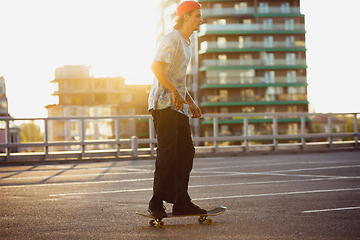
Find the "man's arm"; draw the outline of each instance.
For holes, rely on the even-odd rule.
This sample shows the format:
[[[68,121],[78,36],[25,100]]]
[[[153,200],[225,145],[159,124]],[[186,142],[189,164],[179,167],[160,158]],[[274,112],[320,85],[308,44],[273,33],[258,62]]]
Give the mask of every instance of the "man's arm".
[[[164,69],[165,64],[169,64],[168,63],[156,61],[153,61],[153,62],[150,68],[153,72],[162,85],[172,93],[173,103],[176,109],[182,111],[183,109],[184,103],[186,103],[185,99],[180,95],[176,88],[173,84],[168,78]]]
[[[196,104],[187,90],[186,91],[186,101],[189,106],[193,118],[198,118],[202,116],[201,110],[200,109]]]

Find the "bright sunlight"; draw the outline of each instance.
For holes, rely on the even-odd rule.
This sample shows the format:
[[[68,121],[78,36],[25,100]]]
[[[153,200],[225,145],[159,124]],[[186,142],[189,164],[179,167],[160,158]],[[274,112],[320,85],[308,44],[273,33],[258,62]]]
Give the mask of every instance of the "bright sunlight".
[[[52,95],[54,85],[48,82],[54,79],[55,68],[67,65],[92,65],[94,77],[115,76],[122,76],[129,79],[126,83],[135,84],[151,83],[153,78],[150,67],[155,50],[155,18],[154,13],[156,1],[142,0],[133,1],[113,0],[108,1],[74,0],[36,0],[24,1],[1,1],[1,8],[0,23],[7,23],[0,26],[1,35],[0,62],[0,76],[4,76],[6,83],[10,114],[15,117],[47,117],[47,112],[43,106],[54,102]]]

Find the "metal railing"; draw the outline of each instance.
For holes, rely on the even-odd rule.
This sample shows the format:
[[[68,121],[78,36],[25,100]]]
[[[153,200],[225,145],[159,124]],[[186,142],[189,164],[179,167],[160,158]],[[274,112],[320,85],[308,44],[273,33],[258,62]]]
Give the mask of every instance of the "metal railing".
[[[248,24],[238,23],[214,24],[213,24],[205,23],[200,26],[200,35],[207,32],[208,31],[217,31],[221,32],[232,31],[305,31],[305,25],[303,24],[266,24],[252,23]]]
[[[36,159],[40,160],[61,159],[74,159],[106,158],[106,157],[119,159],[123,158],[137,158],[140,156],[155,156],[156,141],[154,128],[151,119],[151,115],[130,115],[126,116],[90,117],[68,117],[46,118],[15,118],[1,117],[0,122],[5,122],[5,143],[0,143],[0,149],[4,149],[5,153],[0,153],[0,161],[23,160],[27,160]],[[359,149],[359,131],[358,127],[359,117],[359,113],[244,113],[239,114],[204,114],[201,120],[211,120],[212,124],[212,136],[195,136],[193,139],[196,144],[196,150],[198,154],[209,153],[235,152],[274,151],[294,149],[299,150],[312,149],[316,146],[321,146],[322,149],[344,148]],[[12,143],[10,137],[10,125],[15,121],[42,121],[44,129],[44,138],[42,142]],[[49,121],[74,121],[75,119],[79,124],[79,140],[75,141],[49,141]],[[85,126],[86,120],[100,120],[102,119],[111,119],[114,123],[114,138],[105,140],[86,140],[86,131]],[[147,138],[139,138],[135,136],[124,139],[120,138],[120,120],[145,119],[149,121],[149,133]],[[333,116],[345,115],[351,116],[353,123],[353,131],[335,133],[330,129],[333,129]],[[241,135],[221,136],[220,131],[220,125],[224,124],[223,119],[235,120],[234,123],[240,124],[243,130]],[[252,134],[249,127],[254,121],[254,119],[271,119],[270,123],[272,130],[272,134]],[[283,134],[279,129],[279,123],[283,123],[282,119],[292,119],[295,115],[299,120],[300,128],[298,132],[293,132],[290,134]],[[325,119],[327,131],[318,133],[311,133],[307,127],[307,122],[312,119],[319,118]],[[77,146],[81,149],[78,151],[50,151],[49,148],[57,146]],[[44,149],[40,152],[27,152],[13,153],[10,149],[17,148],[29,148],[31,147]],[[102,145],[105,144],[116,147],[110,149],[96,150],[87,150],[85,146],[92,145]],[[279,141],[288,139],[297,139],[298,143],[279,143]],[[222,146],[222,142],[232,142],[237,144]],[[265,140],[273,142],[270,144],[259,144]],[[335,140],[342,138],[352,139],[347,141]],[[122,144],[127,144],[131,148],[122,148]],[[139,148],[139,144],[149,146]],[[260,143],[253,146],[254,142]],[[325,143],[322,139],[326,139]]]
[[[220,67],[224,66],[228,67],[247,66],[305,66],[306,64],[306,59],[294,59],[288,58],[290,59],[267,59],[269,60],[261,59],[227,59],[229,60],[207,59],[202,61],[202,66],[200,67]]]
[[[260,84],[295,84],[293,83],[301,84],[305,84],[306,82],[306,77],[302,76],[298,76],[292,77],[294,76],[284,77],[247,77],[229,76],[221,77],[208,75],[205,80],[203,84],[220,84],[224,85],[233,84],[243,84],[241,85],[248,84],[246,85],[253,84],[253,85]]]
[[[305,48],[305,42],[301,41],[288,42],[284,41],[273,41],[269,42],[261,41],[243,41],[245,42],[235,41],[220,42],[212,41],[203,41],[200,45],[200,51],[204,51],[207,49],[237,49],[258,48]]]
[[[246,14],[252,14],[256,13],[254,7],[242,7],[244,8],[238,7],[239,8],[234,7],[236,8],[216,8],[202,9],[202,13],[204,17],[219,16],[229,16]],[[259,7],[258,9],[258,13],[267,14],[300,14],[300,8],[298,7],[271,7],[263,8]]]

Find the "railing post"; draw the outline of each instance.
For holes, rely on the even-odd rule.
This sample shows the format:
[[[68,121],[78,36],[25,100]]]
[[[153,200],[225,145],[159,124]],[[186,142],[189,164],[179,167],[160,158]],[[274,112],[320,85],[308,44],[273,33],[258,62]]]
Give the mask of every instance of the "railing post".
[[[328,113],[328,118],[327,116],[328,122],[328,135],[329,149],[332,149],[333,148],[332,143],[332,135],[331,137],[332,133],[332,114],[330,113]]]
[[[154,125],[152,119],[149,119],[149,137],[150,139],[148,140],[154,140],[155,138],[155,132]],[[149,144],[150,148],[150,153],[152,157],[155,156],[154,143],[151,143]]]
[[[133,136],[132,135],[131,140],[132,156],[134,157],[138,157],[138,138],[137,136]]]
[[[81,160],[85,155],[85,147],[86,149],[85,144],[85,120],[83,117],[81,120],[80,118],[79,124],[80,124],[79,128],[80,134],[79,132],[80,142],[81,156]]]
[[[304,136],[305,134],[305,127],[306,119],[304,114],[302,117],[301,115],[301,135],[303,135],[303,137],[301,139],[302,146],[302,150],[305,150],[306,146],[306,140]]]
[[[115,130],[116,146],[116,156],[119,161],[120,155],[121,157],[120,149],[121,149],[119,141],[120,141],[120,123],[119,125],[120,120],[117,118],[115,118]]]
[[[243,128],[244,128],[243,130],[244,134],[243,134],[245,138],[244,142],[245,148],[245,152],[249,152],[249,142],[247,138],[248,136],[248,117],[246,116],[244,116],[244,124]]]
[[[44,141],[44,160],[46,160],[50,157],[48,157],[49,153],[48,138],[48,121],[45,117],[44,122],[44,137],[43,135]]]
[[[7,146],[5,149],[6,155],[6,161],[10,161],[11,156],[10,155],[11,149],[10,144],[11,140],[10,129],[10,120],[9,118],[5,120],[6,124],[5,133],[5,142]]]
[[[278,138],[277,140],[278,132],[278,117],[274,115],[273,118],[273,139],[274,151],[278,151]]]
[[[214,117],[213,120],[213,135],[215,139],[214,142],[214,149],[215,153],[219,153],[219,148],[217,138],[219,137],[218,130],[219,129],[218,124],[218,117]]]
[[[359,132],[358,126],[357,113],[355,113],[354,116],[354,133],[355,137],[354,138],[355,148],[358,148],[359,146],[358,140],[359,140],[358,134]]]

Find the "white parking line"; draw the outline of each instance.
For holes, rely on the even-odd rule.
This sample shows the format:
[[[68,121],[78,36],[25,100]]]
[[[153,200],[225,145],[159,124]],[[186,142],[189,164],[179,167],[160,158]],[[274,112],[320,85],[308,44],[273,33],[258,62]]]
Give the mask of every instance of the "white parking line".
[[[90,192],[74,193],[58,194],[54,194],[48,195],[51,197],[68,196],[88,195],[97,194],[101,194],[118,193],[136,192],[147,191],[151,191],[154,189],[152,188],[145,188],[143,189],[137,189],[119,190],[104,191],[100,192]]]
[[[84,174],[68,175],[59,175],[53,176],[55,175],[39,176],[19,177],[12,177],[8,178],[0,179],[0,183],[2,181],[17,180],[21,180],[40,179],[45,179],[52,178],[50,179],[59,178],[65,178],[84,177],[100,176],[113,175],[130,175],[147,173],[151,173],[154,171],[140,171],[138,172],[120,172],[100,173],[88,173]]]
[[[360,209],[360,207],[345,207],[347,208],[342,208],[326,209],[316,210],[302,211],[302,213],[313,213],[322,212],[337,211],[347,210]]]
[[[192,199],[198,201],[205,200],[224,199],[244,198],[253,197],[273,196],[286,195],[304,194],[315,193],[324,193],[331,192],[350,191],[356,191],[360,190],[360,188],[350,188],[346,189],[330,189],[318,190],[304,191],[290,192],[276,193],[256,194],[246,195],[228,196],[212,197],[206,198],[202,198]]]
[[[96,181],[76,182],[71,182],[57,183],[37,184],[32,184],[16,185],[4,186],[0,186],[0,189],[5,188],[16,188],[35,187],[45,187],[50,186],[48,187],[55,186],[72,185],[76,185],[95,184],[112,183],[131,182],[150,181],[154,179],[152,178],[145,178],[143,179],[132,179],[118,180],[114,180]]]
[[[292,180],[267,181],[257,182],[235,183],[216,184],[200,185],[190,185],[189,188],[198,188],[219,187],[229,186],[248,185],[266,184],[283,183],[306,182],[313,181],[336,180],[336,178],[332,179],[329,179],[317,178],[315,179]],[[105,194],[120,193],[134,192],[147,191],[152,190],[152,188],[147,188],[143,189],[139,189],[117,190],[102,191],[94,192],[76,192],[70,193],[54,194],[48,195],[51,197],[66,196],[89,195]],[[256,195],[245,195],[237,196],[223,197],[219,197],[200,199],[196,199],[198,200],[226,198],[235,198],[255,196],[262,196],[262,194],[258,194]],[[289,193],[277,193],[274,195],[283,195],[299,193],[311,193],[309,192],[291,192]],[[315,190],[315,192],[320,191],[326,192],[327,191],[335,191],[333,190]],[[268,194],[264,194],[264,196],[267,196]]]

